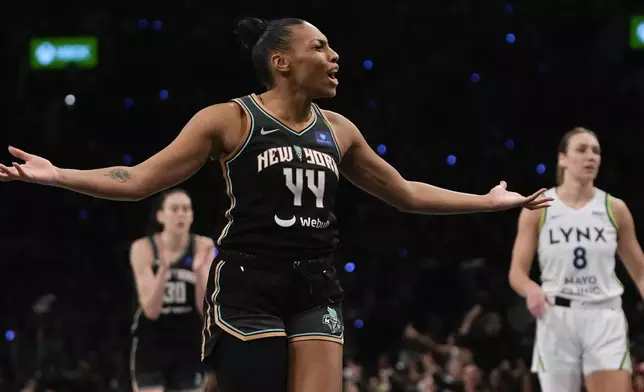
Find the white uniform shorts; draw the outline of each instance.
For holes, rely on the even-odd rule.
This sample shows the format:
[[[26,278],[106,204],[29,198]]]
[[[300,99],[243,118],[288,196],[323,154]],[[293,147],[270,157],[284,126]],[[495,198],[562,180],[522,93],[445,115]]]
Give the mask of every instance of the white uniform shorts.
[[[570,301],[570,307],[553,305],[548,307],[543,318],[537,320],[536,336],[532,364],[532,372],[538,373],[544,391],[569,390],[578,390],[574,380],[580,385],[582,377],[599,370],[625,370],[632,373],[632,365],[629,350],[627,322],[619,300],[617,307],[585,305],[577,301]],[[549,388],[543,384],[547,378],[556,383],[564,383],[558,388]],[[553,377],[544,377],[549,374]]]

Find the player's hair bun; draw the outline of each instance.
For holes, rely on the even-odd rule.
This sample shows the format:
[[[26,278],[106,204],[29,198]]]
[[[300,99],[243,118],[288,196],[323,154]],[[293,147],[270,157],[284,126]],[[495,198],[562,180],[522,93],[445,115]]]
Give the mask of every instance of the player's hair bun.
[[[246,50],[251,50],[259,40],[262,35],[265,31],[267,26],[266,22],[260,19],[253,17],[245,17],[238,22],[235,32],[238,41]]]

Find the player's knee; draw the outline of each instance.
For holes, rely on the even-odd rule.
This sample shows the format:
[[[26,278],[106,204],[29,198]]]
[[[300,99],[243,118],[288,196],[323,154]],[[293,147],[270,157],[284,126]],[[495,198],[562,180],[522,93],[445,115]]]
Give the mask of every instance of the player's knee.
[[[293,392],[302,391],[308,391],[312,392],[325,391],[342,392],[342,345],[335,341],[321,340],[309,340],[307,341],[297,341],[289,344],[289,358],[291,359],[289,365],[289,391]],[[314,367],[310,366],[311,362],[319,365]]]
[[[588,392],[628,392],[632,391],[632,384],[631,373],[626,370],[599,370],[601,371],[596,371],[587,375],[585,380]]]

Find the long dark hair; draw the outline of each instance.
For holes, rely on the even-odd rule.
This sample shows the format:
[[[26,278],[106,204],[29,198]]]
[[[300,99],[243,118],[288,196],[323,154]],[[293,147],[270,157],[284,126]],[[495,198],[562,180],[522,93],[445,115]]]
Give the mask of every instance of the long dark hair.
[[[163,225],[158,222],[157,216],[157,212],[163,210],[164,204],[166,200],[170,195],[178,193],[182,193],[189,197],[190,197],[187,191],[181,188],[174,188],[161,192],[157,197],[155,201],[155,206],[153,210],[150,215],[148,227],[147,231],[147,235],[151,236],[158,233],[163,231]]]

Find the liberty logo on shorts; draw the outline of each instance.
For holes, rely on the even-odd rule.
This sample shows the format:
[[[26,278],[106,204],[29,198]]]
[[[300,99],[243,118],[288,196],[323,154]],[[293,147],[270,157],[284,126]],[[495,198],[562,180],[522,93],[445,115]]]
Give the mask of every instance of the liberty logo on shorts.
[[[337,311],[327,306],[327,313],[323,315],[322,319],[322,323],[328,326],[331,332],[331,333],[335,334],[342,331],[342,327],[337,312]]]

